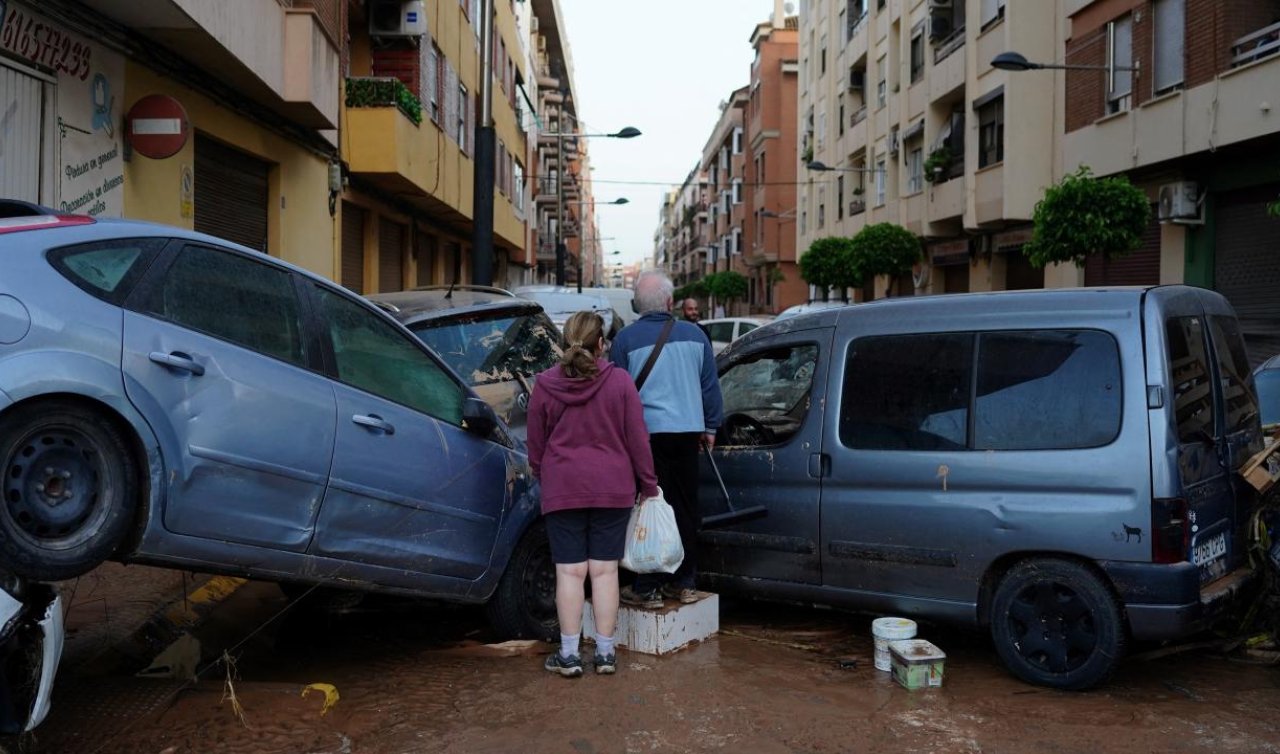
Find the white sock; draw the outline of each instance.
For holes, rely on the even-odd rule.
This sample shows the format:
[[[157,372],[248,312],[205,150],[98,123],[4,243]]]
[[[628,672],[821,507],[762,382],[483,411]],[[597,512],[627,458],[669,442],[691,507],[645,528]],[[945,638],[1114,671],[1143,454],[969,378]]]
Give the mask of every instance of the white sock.
[[[607,637],[597,634],[595,635],[596,653],[601,656],[608,656],[614,654],[615,638],[611,636]]]
[[[566,659],[579,653],[579,647],[580,635],[568,635],[561,633],[560,656]]]

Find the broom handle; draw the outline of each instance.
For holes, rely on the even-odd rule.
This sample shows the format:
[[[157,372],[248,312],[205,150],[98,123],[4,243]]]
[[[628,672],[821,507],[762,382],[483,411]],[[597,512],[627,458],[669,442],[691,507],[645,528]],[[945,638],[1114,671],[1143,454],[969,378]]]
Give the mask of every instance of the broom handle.
[[[703,449],[712,468],[728,508],[731,512],[735,510],[720,472],[716,463],[712,452],[710,448],[703,446]]]

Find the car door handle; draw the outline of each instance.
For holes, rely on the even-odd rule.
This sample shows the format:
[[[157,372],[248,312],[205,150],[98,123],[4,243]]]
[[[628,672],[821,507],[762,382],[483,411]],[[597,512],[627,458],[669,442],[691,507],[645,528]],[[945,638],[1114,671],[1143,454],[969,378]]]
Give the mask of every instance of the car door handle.
[[[808,471],[811,478],[824,478],[830,475],[831,471],[831,460],[829,455],[824,453],[811,453],[809,460],[809,467]]]
[[[379,430],[388,435],[393,435],[395,432],[395,426],[374,414],[368,415],[353,415],[352,420],[355,424],[369,428]]]
[[[196,362],[187,354],[175,351],[170,353],[156,352],[149,353],[149,359],[158,364],[173,369],[187,372],[195,376],[202,376],[205,372],[204,366]]]

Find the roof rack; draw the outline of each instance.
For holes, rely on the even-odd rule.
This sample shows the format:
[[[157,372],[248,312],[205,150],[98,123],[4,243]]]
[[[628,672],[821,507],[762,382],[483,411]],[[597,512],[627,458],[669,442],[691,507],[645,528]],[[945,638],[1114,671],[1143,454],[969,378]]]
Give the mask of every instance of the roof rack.
[[[448,290],[448,291],[459,290],[464,290],[480,292],[485,292],[513,297],[516,295],[505,289],[493,286],[462,284],[452,284],[450,285],[435,285],[419,286],[409,289],[413,291]]]

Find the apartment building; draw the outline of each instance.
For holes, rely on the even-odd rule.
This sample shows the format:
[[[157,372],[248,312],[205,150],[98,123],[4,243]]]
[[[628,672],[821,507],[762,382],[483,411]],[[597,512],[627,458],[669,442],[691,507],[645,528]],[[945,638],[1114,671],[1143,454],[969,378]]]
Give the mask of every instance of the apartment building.
[[[336,213],[330,213],[330,168],[337,165],[343,40],[348,32],[342,6],[331,0],[241,2],[229,13],[218,4],[191,0],[160,0],[143,4],[125,1],[7,0],[0,3],[0,196],[38,202],[76,213],[148,220],[215,234],[335,278],[338,273],[335,245]],[[183,135],[175,152],[143,154],[126,131],[126,115],[145,98],[155,126]]]
[[[799,274],[796,258],[797,87],[798,83],[799,19],[795,16],[786,17],[778,6],[772,19],[757,26],[750,39],[754,50],[745,120],[746,182],[745,258],[750,282],[748,301],[752,313],[774,313],[807,300],[808,290]]]
[[[1280,3],[1275,0],[1078,0],[1066,3],[1069,33],[1060,53],[1067,64],[1099,66],[1104,70],[1070,70],[1066,75],[1064,166],[1068,171],[1087,164],[1098,175],[1124,174],[1148,193],[1156,222],[1140,250],[1111,264],[1091,260],[1082,273],[1082,284],[1184,282],[1221,291],[1238,311],[1251,359],[1258,361],[1280,351],[1280,219],[1268,215],[1267,205],[1280,199],[1280,125],[1273,108],[1280,107]],[[1044,71],[1028,71],[1017,76],[1036,78]]]
[[[705,274],[732,270],[746,276],[747,269],[742,254],[744,239],[749,237],[747,206],[745,116],[748,99],[748,86],[733,91],[721,105],[719,118],[703,148],[699,171],[707,177],[707,222],[702,227],[702,244],[707,249]],[[724,308],[726,302],[713,302],[717,316],[730,314]]]
[[[670,192],[663,205],[663,214],[660,223],[660,232],[665,231],[665,237],[656,244],[666,256],[655,257],[655,267],[666,270],[678,288],[702,279],[707,272],[710,255],[706,239],[710,238],[710,192],[708,178],[699,165],[692,170],[681,185]]]
[[[797,242],[801,254],[816,238],[854,235],[868,223],[894,222],[922,238],[926,259],[909,279],[869,281],[859,298],[926,293],[1032,288],[1061,284],[1074,270],[1033,268],[1019,250],[1030,237],[1030,223],[1036,201],[1060,173],[1060,145],[1064,115],[1062,71],[1045,70],[1034,76],[995,69],[990,61],[1006,50],[1048,51],[1062,48],[1066,26],[1060,0],[1012,3],[1005,0],[801,0],[798,128],[800,132]]]

